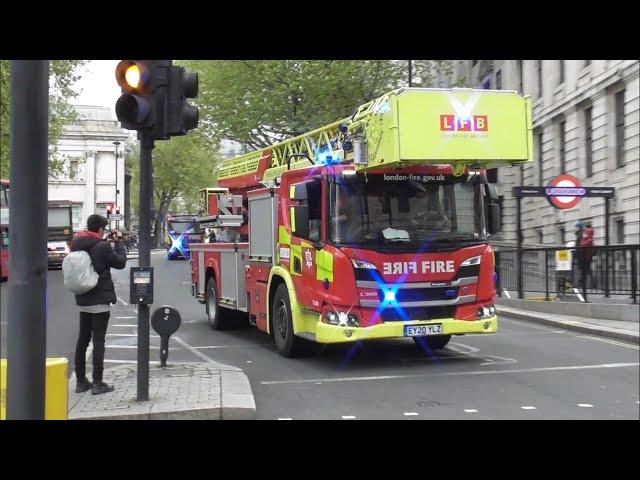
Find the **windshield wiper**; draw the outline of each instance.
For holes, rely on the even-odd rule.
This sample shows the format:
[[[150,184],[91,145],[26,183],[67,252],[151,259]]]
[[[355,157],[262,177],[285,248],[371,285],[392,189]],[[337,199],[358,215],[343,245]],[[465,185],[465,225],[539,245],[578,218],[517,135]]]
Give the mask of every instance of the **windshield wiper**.
[[[462,242],[460,241],[469,242],[482,242],[483,240],[476,238],[468,236],[464,236],[460,235],[461,236],[447,237],[437,237],[431,240],[437,242],[445,243]]]

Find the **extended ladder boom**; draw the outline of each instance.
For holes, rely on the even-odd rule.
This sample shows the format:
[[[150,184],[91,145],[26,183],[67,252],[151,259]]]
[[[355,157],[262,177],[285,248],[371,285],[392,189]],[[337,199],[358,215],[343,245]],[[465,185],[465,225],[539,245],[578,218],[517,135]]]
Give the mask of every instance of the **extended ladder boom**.
[[[530,97],[511,91],[460,89],[428,89],[411,88],[392,91],[359,107],[354,115],[283,142],[225,161],[219,173],[218,182],[221,187],[246,188],[271,181],[288,169],[303,168],[311,164],[354,163],[359,171],[373,168],[406,166],[426,163],[451,164],[459,171],[469,165],[486,167],[524,163],[532,160],[532,126]]]

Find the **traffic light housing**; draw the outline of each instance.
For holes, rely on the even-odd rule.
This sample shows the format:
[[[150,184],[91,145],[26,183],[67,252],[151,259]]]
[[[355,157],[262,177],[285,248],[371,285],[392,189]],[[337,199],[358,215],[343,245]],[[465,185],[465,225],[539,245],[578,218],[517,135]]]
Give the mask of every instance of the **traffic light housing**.
[[[196,73],[189,73],[183,67],[173,66],[171,60],[121,60],[116,69],[116,79],[123,92],[116,104],[116,115],[123,128],[138,131],[140,135],[143,131],[153,140],[168,139],[172,136],[183,135],[198,126],[198,108],[187,103],[186,99],[196,97],[198,92],[198,77]]]
[[[171,136],[176,136],[185,135],[188,131],[197,127],[199,122],[199,111],[197,107],[187,103],[187,98],[193,98],[197,97],[199,85],[197,73],[188,73],[184,67],[176,66],[171,66],[169,77],[168,102],[166,125],[166,133]]]
[[[156,88],[155,74],[156,62],[145,60],[123,60],[116,66],[116,79],[123,92],[116,104],[116,115],[123,128],[133,130],[149,129],[155,126],[157,113],[154,103],[154,92]]]

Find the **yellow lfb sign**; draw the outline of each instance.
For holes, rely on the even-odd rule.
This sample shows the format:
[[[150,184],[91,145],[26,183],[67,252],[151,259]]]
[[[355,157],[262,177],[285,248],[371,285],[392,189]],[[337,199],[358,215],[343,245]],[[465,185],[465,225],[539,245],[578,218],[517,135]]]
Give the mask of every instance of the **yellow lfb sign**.
[[[368,167],[430,162],[462,163],[479,162],[485,166],[518,164],[532,160],[532,132],[531,99],[516,92],[461,89],[408,89],[388,94],[387,98],[376,106],[376,114],[369,118],[365,126],[368,152]]]

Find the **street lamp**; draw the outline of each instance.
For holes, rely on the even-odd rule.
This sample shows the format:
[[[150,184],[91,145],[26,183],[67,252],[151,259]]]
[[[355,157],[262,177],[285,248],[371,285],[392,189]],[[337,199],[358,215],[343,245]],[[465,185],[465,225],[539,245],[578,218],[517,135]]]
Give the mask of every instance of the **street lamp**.
[[[118,199],[117,195],[119,194],[118,187],[118,180],[117,176],[118,168],[117,170],[118,158],[119,154],[118,153],[118,148],[121,142],[117,141],[112,142],[115,146],[115,200],[114,204],[116,205],[116,214],[120,213],[119,212]],[[116,220],[116,230],[120,229],[119,228],[119,220]]]

